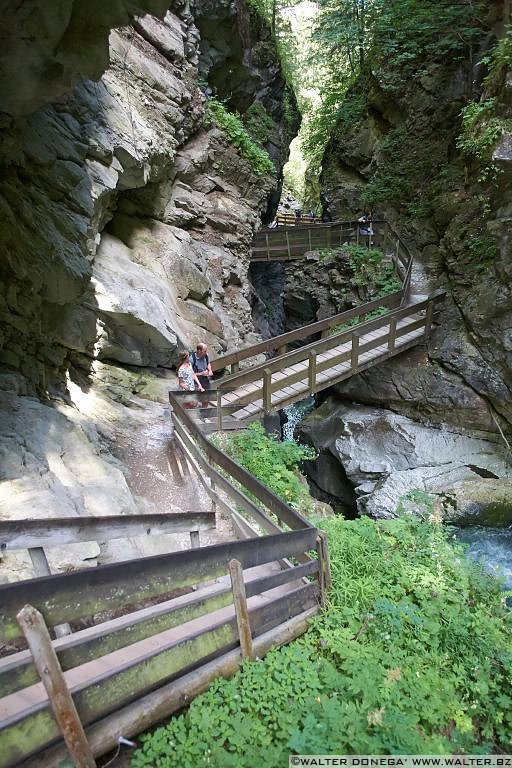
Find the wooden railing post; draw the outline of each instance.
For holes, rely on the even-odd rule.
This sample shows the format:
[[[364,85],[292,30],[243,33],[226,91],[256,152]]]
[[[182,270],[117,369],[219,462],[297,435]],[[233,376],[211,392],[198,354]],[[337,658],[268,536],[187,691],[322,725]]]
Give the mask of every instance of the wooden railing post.
[[[237,361],[231,364],[231,374],[238,373],[239,369],[239,362]]]
[[[47,694],[51,706],[69,752],[76,768],[96,768],[96,764],[75,706],[70,693],[43,617],[39,611],[30,605],[26,605],[17,615],[18,622],[28,643],[34,662]]]
[[[265,233],[266,244],[267,254],[267,260],[271,260],[270,259],[269,238],[268,233]]]
[[[425,323],[425,338],[429,337],[431,330],[434,306],[434,301],[430,300],[427,306],[426,312]]]
[[[191,548],[193,549],[201,547],[200,546],[200,540],[199,531],[197,530],[195,531],[190,531]]]
[[[331,577],[330,564],[327,543],[325,532],[319,531],[316,541],[317,545],[317,550],[319,562],[319,573],[320,599],[322,607],[325,607],[327,593],[331,585]]]
[[[358,368],[359,346],[359,336],[357,332],[353,332],[351,336],[352,343],[351,354],[351,367],[355,372]]]
[[[390,321],[390,326],[388,344],[388,351],[391,353],[395,351],[396,335],[397,319],[393,316]]]
[[[291,251],[290,249],[289,234],[287,230],[285,233],[286,238],[286,242],[287,248],[288,258],[291,259]]]
[[[33,547],[28,549],[29,556],[30,556],[36,577],[42,577],[51,575],[51,572],[47,558],[43,547]],[[54,626],[54,630],[56,637],[62,637],[73,633],[68,622]]]
[[[253,659],[254,655],[252,638],[243,573],[242,565],[238,560],[234,559],[229,562],[229,569],[235,610],[242,655],[243,658]]]
[[[277,351],[277,356],[280,356],[286,354],[287,349],[287,345],[283,345],[279,347]]]
[[[316,386],[316,378],[317,354],[315,349],[309,351],[308,356],[308,383],[309,389],[311,394],[314,394]]]
[[[217,428],[219,432],[222,431],[222,393],[220,387],[217,390]]]
[[[312,243],[311,230],[312,229],[308,228],[308,232],[309,248],[310,252],[312,249]]]
[[[265,414],[271,413],[272,408],[272,370],[268,368],[263,370],[263,406]]]

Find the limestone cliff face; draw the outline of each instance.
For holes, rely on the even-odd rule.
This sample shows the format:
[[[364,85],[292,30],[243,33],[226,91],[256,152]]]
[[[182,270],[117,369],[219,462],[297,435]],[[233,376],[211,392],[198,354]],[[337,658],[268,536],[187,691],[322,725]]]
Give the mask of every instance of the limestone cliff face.
[[[110,65],[99,82],[85,81],[76,86],[64,104],[46,106],[15,122],[1,147],[4,172],[2,203],[4,326],[3,353],[6,368],[21,372],[38,390],[63,391],[69,367],[87,368],[92,359],[108,359],[135,365],[170,367],[176,360],[176,347],[188,346],[201,334],[215,351],[240,342],[251,331],[246,274],[248,246],[259,212],[264,208],[273,180],[258,178],[217,130],[203,128],[204,99],[197,85],[197,32],[186,9],[182,14],[188,23],[169,12],[164,21],[142,16],[132,26],[110,33]]]
[[[408,474],[415,462],[405,467],[393,458],[392,445],[405,431],[436,443],[440,429],[462,436],[452,458],[465,481],[486,470],[486,464],[466,456],[465,438],[489,441],[483,452],[500,466],[495,476],[506,476],[503,463],[510,460],[509,449],[512,422],[511,333],[512,318],[510,225],[512,212],[512,161],[510,149],[511,79],[504,71],[494,84],[484,83],[481,64],[472,69],[467,62],[437,64],[426,61],[421,72],[402,89],[390,88],[391,73],[381,69],[355,85],[348,95],[351,110],[360,116],[350,127],[340,122],[325,154],[322,180],[324,201],[333,216],[350,217],[368,206],[360,198],[370,187],[381,202],[375,205],[375,213],[391,220],[417,259],[412,293],[426,293],[439,287],[447,291],[430,343],[334,388],[339,399],[324,405],[322,413],[333,428],[328,440],[313,423],[306,429],[312,442],[336,456],[359,490],[359,510],[390,514],[407,488],[437,489],[456,481],[427,457],[417,461],[424,471]],[[469,101],[482,102],[494,98],[493,111],[503,130],[488,159],[489,174],[463,156],[456,142],[462,130],[460,112]],[[504,31],[503,3],[493,3],[488,29],[482,32],[481,46],[473,61],[480,61]],[[375,444],[350,442],[354,421],[379,438]],[[347,401],[384,408],[400,414],[397,424],[391,411],[365,411],[362,422],[358,407],[347,411]],[[396,473],[400,474],[394,493],[387,493]],[[359,457],[362,470],[353,470]]]
[[[200,27],[208,29],[207,7],[189,5],[188,1],[158,2],[83,3],[69,0],[50,13],[46,6],[27,12],[23,3],[10,19],[18,28],[10,48],[2,50],[3,77],[10,81],[2,106],[4,129],[0,142],[1,187],[0,192],[0,431],[3,435],[2,513],[14,517],[64,513],[103,514],[109,510],[100,498],[120,498],[119,511],[148,507],[155,499],[136,499],[126,482],[129,470],[111,453],[117,438],[141,427],[137,413],[147,408],[148,419],[162,418],[161,410],[135,396],[146,387],[152,400],[165,397],[165,387],[152,387],[144,377],[146,369],[171,369],[177,361],[177,349],[205,340],[213,353],[256,340],[251,318],[248,251],[253,232],[277,183],[274,178],[258,176],[219,130],[205,121],[205,97],[199,85]],[[259,72],[237,31],[229,72],[224,73],[225,86],[245,79],[255,87],[277,125],[282,111],[283,80],[276,66],[270,77]],[[85,471],[83,478],[68,461],[52,461],[61,440],[63,454],[72,455]],[[248,15],[244,2],[224,7],[243,30],[239,15]],[[91,494],[86,477],[103,476],[104,493]],[[11,55],[17,54],[19,89],[14,86]],[[24,59],[28,32],[37,38]],[[210,65],[202,64],[202,79],[208,81]],[[121,376],[119,366],[128,366],[135,372]],[[277,176],[286,151],[283,144],[276,171]],[[131,26],[108,30],[132,19]],[[143,15],[147,10],[162,16]]]

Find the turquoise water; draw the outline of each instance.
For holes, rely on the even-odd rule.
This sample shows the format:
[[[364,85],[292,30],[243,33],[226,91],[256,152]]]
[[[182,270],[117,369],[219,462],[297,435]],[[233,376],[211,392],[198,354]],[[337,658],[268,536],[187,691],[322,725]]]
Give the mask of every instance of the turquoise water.
[[[309,413],[315,408],[315,402],[313,397],[309,397],[283,409],[288,419],[287,423],[284,423],[282,428],[283,434],[283,439],[288,440],[293,440],[293,434],[295,429],[305,417]]]
[[[482,562],[487,571],[504,578],[506,589],[512,590],[512,529],[501,529],[479,526],[456,529],[456,539],[468,545],[467,555],[473,559]]]

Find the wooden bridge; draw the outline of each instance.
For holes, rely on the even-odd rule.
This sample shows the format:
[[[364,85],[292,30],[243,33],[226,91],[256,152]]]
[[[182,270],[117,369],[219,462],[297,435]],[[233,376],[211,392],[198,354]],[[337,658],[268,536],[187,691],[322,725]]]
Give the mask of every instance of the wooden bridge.
[[[233,674],[243,658],[263,657],[270,647],[286,643],[306,630],[308,619],[318,611],[330,583],[326,541],[317,529],[207,440],[190,414],[180,404],[180,395],[170,395],[174,436],[169,452],[169,463],[177,483],[183,483],[195,471],[211,501],[211,510],[188,513],[1,522],[0,543],[2,549],[26,548],[41,555],[46,547],[68,542],[175,531],[190,531],[192,549],[8,584],[0,585],[0,761],[0,767],[53,768],[70,754],[76,767],[93,768],[96,757],[116,747],[120,737],[132,737],[175,711],[207,687],[216,676]],[[212,527],[218,509],[231,516],[240,540],[199,548],[199,531]]]
[[[429,297],[411,295],[413,258],[407,246],[386,221],[377,221],[373,235],[365,237],[365,245],[370,248],[380,247],[391,261],[401,284],[400,290],[325,319],[222,356],[211,362],[213,371],[231,371],[215,382],[216,407],[197,412],[205,431],[243,428],[248,422],[294,403],[387,360],[426,340],[429,336],[436,306],[445,294],[441,292]],[[264,261],[298,258],[306,250],[338,246],[348,242],[362,243],[358,222],[350,221],[293,228],[265,230],[256,235],[251,258]],[[240,371],[241,362],[253,365]],[[375,311],[384,312],[375,319]],[[261,363],[261,355],[268,357]]]
[[[76,767],[93,768],[96,757],[117,746],[119,739],[135,735],[179,709],[218,677],[233,674],[243,658],[262,657],[270,647],[288,642],[306,630],[308,620],[324,602],[331,579],[324,535],[210,442],[204,433],[234,422],[237,426],[327,387],[425,340],[429,335],[437,297],[410,297],[412,259],[402,242],[382,226],[380,236],[402,282],[401,291],[212,361],[215,370],[232,370],[217,384],[217,408],[186,410],[181,404],[186,393],[170,393],[173,440],[169,447],[169,465],[176,482],[186,484],[193,472],[211,501],[211,509],[187,513],[5,522],[0,523],[1,550],[27,548],[40,578],[0,586],[0,767],[53,768],[70,754]],[[44,549],[61,543],[136,535],[148,535],[188,530],[191,549],[57,575],[49,575]],[[359,236],[347,222],[296,228],[302,243],[295,243],[282,232],[263,233],[266,260],[291,256],[318,236],[317,248]],[[240,540],[200,548],[200,532],[212,526],[218,509],[230,517]],[[373,320],[370,313],[384,307],[386,314]],[[244,371],[239,365],[254,358],[256,364]],[[262,353],[277,355],[261,363]]]
[[[251,249],[251,261],[284,261],[302,258],[306,252],[324,248],[337,248],[345,243],[382,248],[386,254],[393,251],[397,257],[399,252],[403,255],[407,250],[400,238],[385,220],[373,221],[373,235],[363,234],[365,225],[355,220],[329,223],[315,222],[302,218],[298,224],[275,228],[261,228],[254,237]]]

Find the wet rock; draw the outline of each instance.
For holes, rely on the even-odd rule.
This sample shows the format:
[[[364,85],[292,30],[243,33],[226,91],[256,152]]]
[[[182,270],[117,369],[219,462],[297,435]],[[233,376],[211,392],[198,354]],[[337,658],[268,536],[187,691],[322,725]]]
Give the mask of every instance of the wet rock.
[[[400,498],[415,489],[435,494],[441,492],[458,482],[473,479],[484,471],[496,477],[512,479],[512,470],[505,451],[501,445],[441,427],[427,427],[390,411],[338,403],[330,397],[319,409],[306,418],[301,428],[308,440],[317,450],[328,451],[341,465],[339,469],[331,462],[323,466],[323,485],[334,487],[346,476],[358,495],[357,506],[359,513],[377,517],[395,517]]]
[[[437,505],[445,521],[450,522],[462,527],[475,525],[498,528],[508,528],[512,526],[512,480],[506,479],[486,478],[460,481],[445,489],[438,497]]]

